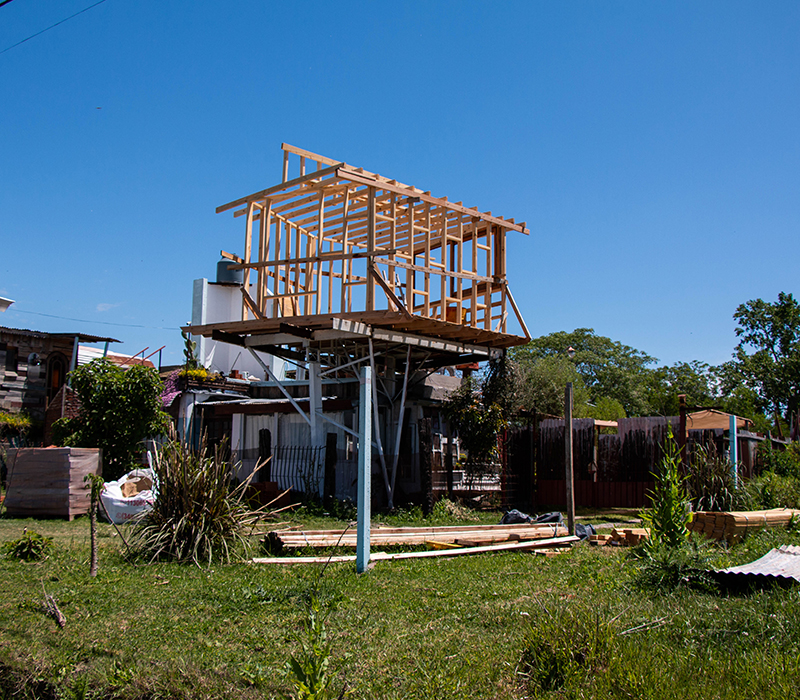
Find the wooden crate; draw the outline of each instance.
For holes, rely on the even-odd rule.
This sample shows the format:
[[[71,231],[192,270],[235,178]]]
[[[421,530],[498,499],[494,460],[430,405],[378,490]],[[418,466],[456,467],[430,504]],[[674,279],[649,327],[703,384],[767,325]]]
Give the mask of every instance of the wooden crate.
[[[7,480],[7,492],[5,502],[6,514],[10,517],[50,517],[72,519],[76,516],[88,513],[90,505],[90,488],[84,481],[86,474],[102,474],[102,456],[100,448],[25,448],[9,449],[7,456],[8,473]]]

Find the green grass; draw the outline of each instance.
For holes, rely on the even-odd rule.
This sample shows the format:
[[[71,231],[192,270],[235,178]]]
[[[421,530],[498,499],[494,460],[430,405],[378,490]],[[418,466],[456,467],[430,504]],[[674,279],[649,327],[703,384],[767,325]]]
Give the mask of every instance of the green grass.
[[[24,527],[54,539],[52,550],[42,563],[0,558],[0,698],[268,698],[289,696],[292,686],[285,669],[291,655],[302,652],[301,636],[308,599],[314,592],[324,607],[336,698],[345,681],[354,698],[626,698],[794,698],[800,679],[800,591],[769,590],[733,595],[686,590],[669,593],[638,590],[633,581],[636,563],[624,549],[581,546],[551,559],[518,552],[465,558],[379,562],[369,573],[357,577],[352,564],[330,564],[320,580],[321,567],[286,567],[237,564],[201,567],[166,562],[135,566],[122,559],[119,539],[109,525],[100,525],[100,565],[97,579],[90,578],[88,519],[71,522],[0,519],[0,543],[19,538]],[[731,550],[713,549],[714,564],[726,566],[752,560],[779,543],[800,543],[797,535],[772,532],[754,536]],[[63,631],[39,610],[45,592],[55,597],[68,622]],[[341,527],[347,523],[302,513],[285,518],[309,527]],[[421,524],[417,513],[378,517],[389,525]],[[549,682],[537,681],[537,668],[552,669]],[[500,514],[489,514],[483,521],[496,522]]]

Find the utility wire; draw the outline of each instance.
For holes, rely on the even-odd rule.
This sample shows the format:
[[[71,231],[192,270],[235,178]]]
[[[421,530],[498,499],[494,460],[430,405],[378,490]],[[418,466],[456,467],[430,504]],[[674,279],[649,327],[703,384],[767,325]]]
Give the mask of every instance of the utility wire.
[[[19,313],[28,314],[58,319],[90,324],[96,324],[134,328],[140,328],[172,331],[179,330],[179,327],[158,327],[135,324],[126,324],[93,320],[80,319],[60,316],[38,312],[27,311],[19,309],[13,309],[12,312]]]
[[[0,55],[32,39],[57,26],[64,23],[77,16],[89,10],[106,1],[107,0],[99,0],[99,1],[88,7],[44,29],[20,41],[15,44],[4,49],[0,53]],[[12,1],[10,0],[6,0],[0,4],[0,7],[5,4]]]

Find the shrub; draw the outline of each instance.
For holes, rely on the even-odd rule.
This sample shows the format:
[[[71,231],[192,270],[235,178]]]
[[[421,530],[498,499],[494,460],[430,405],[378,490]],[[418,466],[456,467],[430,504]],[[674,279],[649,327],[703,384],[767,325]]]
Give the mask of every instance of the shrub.
[[[25,439],[33,427],[33,420],[25,413],[14,414],[6,411],[0,410],[0,439],[7,439],[15,442]]]
[[[796,442],[790,443],[785,450],[774,450],[768,440],[758,449],[758,459],[762,472],[773,472],[780,476],[800,479],[800,444]]]
[[[245,494],[249,479],[232,488],[232,465],[222,457],[227,451],[227,445],[223,444],[216,447],[213,454],[209,454],[205,442],[197,453],[173,436],[157,452],[154,462],[156,496],[153,508],[139,519],[132,538],[131,547],[136,554],[152,560],[167,559],[193,563],[220,561],[230,562],[238,548],[247,547],[249,530],[265,515],[264,509],[251,510],[246,503]]]
[[[784,507],[789,508],[800,508],[800,479],[790,476],[783,476],[777,473],[768,471],[746,483],[743,492],[744,508],[754,510]]]
[[[54,423],[54,440],[60,445],[80,447],[99,447],[103,449],[103,475],[106,480],[115,480],[137,466],[142,450],[142,440],[163,434],[168,418],[162,409],[161,394],[163,388],[156,370],[137,364],[125,370],[106,359],[98,359],[77,368],[71,373],[72,385],[80,399],[81,409],[77,418],[61,419]]]

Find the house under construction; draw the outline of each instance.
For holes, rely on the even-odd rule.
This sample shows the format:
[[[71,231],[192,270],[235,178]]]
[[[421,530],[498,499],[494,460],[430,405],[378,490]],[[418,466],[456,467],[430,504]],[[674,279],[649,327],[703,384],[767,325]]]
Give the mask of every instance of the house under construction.
[[[357,423],[340,402],[358,395],[344,386],[356,382],[360,365],[368,362],[373,369],[374,446],[389,505],[395,500],[398,466],[408,430],[424,413],[424,405],[414,399],[413,387],[424,385],[428,376],[444,368],[497,358],[508,348],[531,339],[506,277],[506,233],[529,233],[524,225],[341,162],[283,144],[283,174],[281,183],[218,207],[217,213],[230,211],[245,222],[243,257],[223,252],[231,272],[241,271],[240,304],[223,319],[195,315],[187,332],[251,352],[264,370],[266,395],[280,394],[279,404],[290,405],[312,445],[324,446],[331,433],[353,438]],[[510,318],[515,318],[525,337],[507,332]],[[264,414],[278,412],[275,399],[264,399]],[[409,469],[402,489],[407,493],[415,488]],[[275,363],[263,360],[264,356],[282,359],[282,377]],[[255,415],[260,411],[251,403],[241,414]],[[223,412],[234,413],[239,409],[227,404]],[[274,444],[282,441],[276,433],[270,438]]]

